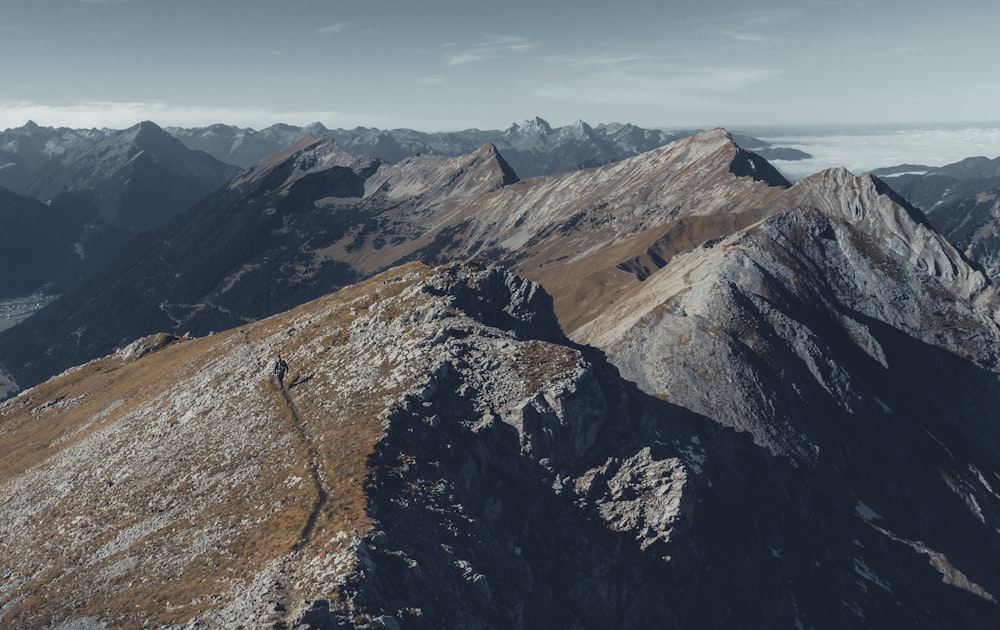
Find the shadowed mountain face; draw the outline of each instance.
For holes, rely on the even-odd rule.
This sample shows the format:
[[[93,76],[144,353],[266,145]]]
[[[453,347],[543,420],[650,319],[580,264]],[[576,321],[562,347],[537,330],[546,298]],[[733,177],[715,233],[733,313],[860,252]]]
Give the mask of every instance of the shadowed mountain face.
[[[0,483],[4,489],[0,536],[8,562],[0,582],[0,621],[11,627],[338,627],[681,628],[778,627],[857,628],[893,626],[986,627],[996,622],[995,533],[956,498],[936,504],[944,513],[914,524],[886,507],[876,478],[863,495],[842,482],[840,464],[803,466],[754,444],[743,434],[638,390],[595,350],[569,344],[559,329],[550,298],[539,285],[499,270],[458,264],[436,269],[413,263],[271,318],[197,340],[157,334],[0,404]],[[948,482],[966,492],[994,477],[996,468],[946,469]],[[899,476],[895,501],[926,502],[922,480]],[[281,392],[269,366],[280,351],[292,364]],[[939,433],[907,448],[943,449]],[[993,507],[976,494],[986,523],[993,523]]]
[[[885,177],[892,187],[903,195],[918,207],[929,213],[933,212],[939,205],[956,202],[974,196],[985,189],[1000,187],[1000,158],[990,159],[980,156],[967,158],[958,162],[939,167],[908,165],[875,170],[873,174]]]
[[[87,198],[99,211],[96,217],[86,218],[132,231],[142,231],[160,226],[168,219],[193,204],[236,174],[238,169],[201,152],[191,150],[153,123],[146,121],[125,130],[79,130],[44,128],[32,123],[0,133],[0,185],[19,193],[48,202],[68,193]]]
[[[945,202],[935,207],[928,217],[939,231],[963,251],[968,258],[980,264],[994,283],[1000,282],[1000,200],[1000,177],[995,187],[980,190],[970,197],[951,202]]]
[[[78,142],[39,166],[24,189],[26,194],[46,201],[66,192],[87,193],[99,209],[97,218],[105,223],[136,231],[143,231],[160,226],[168,219],[194,203],[235,175],[237,169],[218,161],[204,153],[190,151],[178,141],[151,122],[143,122],[127,130],[110,133],[95,142]]]
[[[81,254],[75,247],[84,234],[83,217],[87,211],[78,207],[66,208],[63,203],[47,205],[34,199],[21,196],[0,188],[0,299],[28,295],[48,285],[60,284],[76,274]],[[53,290],[60,290],[55,286],[49,286]]]
[[[123,131],[52,129],[30,124],[0,133],[0,184],[21,196],[5,194],[0,201],[0,220],[4,224],[1,238],[5,239],[3,276],[0,280],[0,296],[22,296],[45,287],[46,292],[62,292],[107,263],[132,234],[158,227],[227,181],[238,170],[199,152],[191,151],[151,122],[145,122]]]

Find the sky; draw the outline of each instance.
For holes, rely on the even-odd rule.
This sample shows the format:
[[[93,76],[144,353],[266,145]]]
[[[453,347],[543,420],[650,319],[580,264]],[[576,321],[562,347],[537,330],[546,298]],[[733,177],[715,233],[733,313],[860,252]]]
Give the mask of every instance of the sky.
[[[556,126],[582,120],[595,124],[619,121],[667,129],[834,123],[997,121],[1000,117],[1000,36],[1000,3],[995,0],[683,0],[480,1],[476,0],[107,0],[1,0],[0,21],[0,129],[22,125],[30,119],[41,125],[124,128],[146,119],[164,126],[200,126],[218,122],[261,128],[279,122],[303,125],[317,120],[330,128],[363,126],[443,131],[472,128],[501,129],[538,115]]]

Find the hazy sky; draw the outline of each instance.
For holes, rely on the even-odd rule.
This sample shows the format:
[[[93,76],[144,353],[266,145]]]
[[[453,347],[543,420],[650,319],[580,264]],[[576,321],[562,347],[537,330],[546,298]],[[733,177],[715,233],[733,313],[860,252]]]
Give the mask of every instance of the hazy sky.
[[[616,121],[666,128],[838,122],[987,121],[1000,119],[1000,36],[1000,2],[993,0],[579,0],[573,2],[429,0],[1,0],[0,13],[0,129],[20,125],[30,118],[43,125],[126,127],[146,118],[163,125],[195,126],[218,122],[261,127],[277,122],[301,124],[319,120],[329,127],[409,127],[425,130],[499,128],[538,115],[559,126],[581,118],[593,124]]]

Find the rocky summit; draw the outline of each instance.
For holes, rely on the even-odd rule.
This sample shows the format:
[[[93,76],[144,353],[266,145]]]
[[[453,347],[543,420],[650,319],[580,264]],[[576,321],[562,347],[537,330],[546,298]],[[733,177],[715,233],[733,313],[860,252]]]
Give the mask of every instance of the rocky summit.
[[[463,157],[418,156],[393,164],[351,157],[327,139],[309,139],[259,164],[124,254],[121,277],[83,287],[0,336],[2,357],[26,389],[0,405],[0,547],[8,559],[0,576],[0,624],[16,628],[772,628],[988,628],[1000,625],[1000,325],[1000,299],[987,273],[936,231],[923,214],[879,178],[830,169],[792,184],[719,128],[610,165],[522,181],[490,143]],[[291,366],[281,382],[271,368],[279,355]]]

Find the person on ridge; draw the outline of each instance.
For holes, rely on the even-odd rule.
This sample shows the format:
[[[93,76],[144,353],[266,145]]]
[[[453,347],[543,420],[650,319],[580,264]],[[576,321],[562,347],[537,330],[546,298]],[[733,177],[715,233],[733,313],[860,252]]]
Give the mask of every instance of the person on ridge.
[[[283,356],[279,355],[274,365],[273,371],[277,377],[280,391],[284,391],[284,386],[283,382],[285,375],[288,371],[289,367]]]

